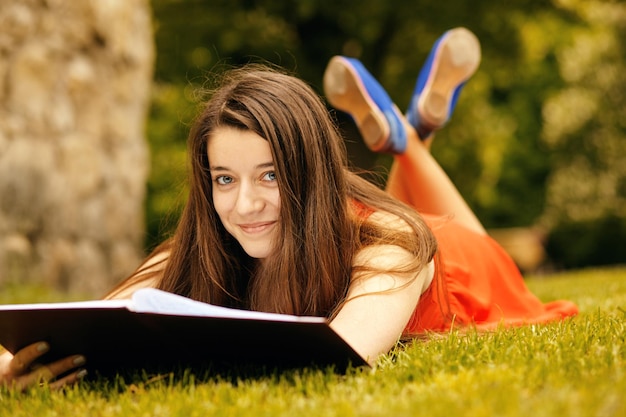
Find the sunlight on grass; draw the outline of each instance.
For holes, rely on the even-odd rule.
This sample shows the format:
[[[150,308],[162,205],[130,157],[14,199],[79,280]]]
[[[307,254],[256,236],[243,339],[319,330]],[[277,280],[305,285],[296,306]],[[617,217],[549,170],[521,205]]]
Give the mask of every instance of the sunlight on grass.
[[[626,366],[626,269],[598,269],[579,271],[547,277],[529,277],[528,286],[545,301],[563,298],[578,302],[582,311],[578,317],[547,325],[532,325],[480,334],[471,330],[463,333],[454,332],[401,346],[382,359],[377,369],[355,369],[342,376],[327,370],[305,369],[280,373],[270,372],[254,377],[238,375],[204,376],[186,372],[181,375],[137,376],[133,378],[85,382],[62,393],[49,392],[44,386],[21,395],[10,390],[0,390],[0,416],[47,416],[70,415],[106,416],[123,415],[180,416],[392,416],[401,415],[456,416],[626,416]]]
[[[582,314],[599,310],[610,311],[620,308],[626,308],[626,268],[589,269],[540,277],[531,276],[526,280],[529,287],[541,300],[548,301],[559,299],[567,299],[577,303]]]

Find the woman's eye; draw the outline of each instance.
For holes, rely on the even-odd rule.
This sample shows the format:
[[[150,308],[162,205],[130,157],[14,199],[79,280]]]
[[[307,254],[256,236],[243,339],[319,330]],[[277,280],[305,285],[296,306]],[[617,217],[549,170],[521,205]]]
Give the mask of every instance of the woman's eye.
[[[215,182],[220,185],[227,185],[231,183],[232,183],[233,179],[232,177],[222,175],[215,178]]]
[[[263,175],[263,180],[268,181],[276,181],[277,177],[276,178],[276,174],[274,171],[270,171]]]

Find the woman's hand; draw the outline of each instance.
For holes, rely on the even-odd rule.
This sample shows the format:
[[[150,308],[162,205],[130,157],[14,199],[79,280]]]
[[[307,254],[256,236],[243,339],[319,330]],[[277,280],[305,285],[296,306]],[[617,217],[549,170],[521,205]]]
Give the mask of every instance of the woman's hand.
[[[48,382],[51,389],[58,389],[64,386],[75,383],[86,375],[86,369],[79,368],[85,364],[85,358],[80,355],[71,356],[45,365],[37,362],[40,357],[50,350],[50,346],[45,342],[40,342],[27,346],[19,351],[14,355],[8,352],[0,353],[0,386],[12,388],[22,391],[33,385]],[[58,379],[56,378],[74,369],[75,371]]]

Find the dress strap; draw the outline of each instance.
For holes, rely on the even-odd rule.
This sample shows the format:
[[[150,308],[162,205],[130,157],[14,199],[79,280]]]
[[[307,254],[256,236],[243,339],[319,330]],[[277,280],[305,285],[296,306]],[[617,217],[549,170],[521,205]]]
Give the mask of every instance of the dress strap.
[[[350,203],[357,217],[359,217],[365,220],[366,219],[372,214],[376,211],[371,207],[370,207],[359,201],[351,198]]]

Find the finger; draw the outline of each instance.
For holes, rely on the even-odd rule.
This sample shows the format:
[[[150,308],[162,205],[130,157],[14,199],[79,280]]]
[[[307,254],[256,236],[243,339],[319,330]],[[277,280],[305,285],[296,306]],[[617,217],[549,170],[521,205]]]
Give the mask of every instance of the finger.
[[[30,386],[37,384],[41,384],[49,381],[55,378],[55,376],[52,372],[47,366],[39,365],[36,369],[25,375],[16,378],[16,381],[19,387],[23,390]]]
[[[85,357],[81,355],[75,355],[54,362],[46,365],[45,368],[48,368],[51,374],[55,377],[65,373],[73,369],[84,366],[86,362]]]
[[[80,369],[51,383],[48,385],[51,390],[58,390],[66,386],[74,384],[79,381],[83,379],[87,375],[87,371],[84,369]]]
[[[49,351],[50,348],[47,342],[39,342],[30,345],[16,352],[9,365],[9,369],[12,374],[17,376],[25,373],[36,359]]]
[[[57,377],[71,370],[84,365],[86,361],[83,355],[76,355],[62,359],[47,365],[39,365],[31,372],[22,376],[18,379],[18,384],[23,387],[27,387],[37,384],[45,383],[53,380]],[[59,379],[62,380],[66,377]]]

